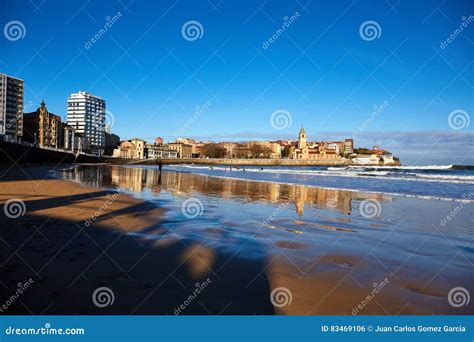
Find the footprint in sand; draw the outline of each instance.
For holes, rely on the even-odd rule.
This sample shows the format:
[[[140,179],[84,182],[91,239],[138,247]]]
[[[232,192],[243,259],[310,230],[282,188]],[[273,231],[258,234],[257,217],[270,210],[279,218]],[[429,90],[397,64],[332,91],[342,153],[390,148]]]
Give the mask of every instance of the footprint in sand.
[[[345,267],[350,268],[358,266],[361,266],[361,262],[360,264],[361,259],[353,256],[343,255],[326,255],[320,259],[320,262],[325,263],[335,263],[341,266]]]
[[[433,288],[428,288],[420,286],[418,286],[414,284],[404,284],[402,287],[411,292],[418,294],[430,296],[435,297],[441,297],[439,298],[445,297],[445,296],[441,290]]]
[[[288,249],[303,249],[308,247],[308,245],[306,244],[296,242],[292,241],[284,240],[283,241],[279,241],[275,242],[275,245],[281,248]]]

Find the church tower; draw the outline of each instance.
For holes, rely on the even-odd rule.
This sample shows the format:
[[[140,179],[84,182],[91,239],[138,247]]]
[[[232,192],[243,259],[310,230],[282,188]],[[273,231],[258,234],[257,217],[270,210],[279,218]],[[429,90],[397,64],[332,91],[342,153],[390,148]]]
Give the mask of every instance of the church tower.
[[[44,100],[42,100],[41,104],[37,111],[38,113],[38,119],[39,123],[38,134],[36,138],[37,139],[40,146],[45,146],[47,145],[47,141],[46,132],[49,125],[49,114],[46,108]]]
[[[302,126],[299,133],[298,146],[299,150],[300,149],[306,148],[306,133],[303,127],[304,126]]]

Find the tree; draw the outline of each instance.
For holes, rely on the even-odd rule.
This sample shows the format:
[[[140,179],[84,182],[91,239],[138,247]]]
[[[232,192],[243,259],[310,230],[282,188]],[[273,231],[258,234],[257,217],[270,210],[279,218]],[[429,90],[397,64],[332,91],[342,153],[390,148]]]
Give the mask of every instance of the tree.
[[[250,146],[250,153],[253,158],[262,158],[260,157],[266,158],[270,158],[272,153],[271,149],[270,148],[259,143],[252,143]]]
[[[290,145],[287,145],[283,148],[282,153],[282,157],[285,158],[290,157],[291,155],[292,149]]]
[[[354,148],[354,153],[359,154],[369,154],[372,152],[369,149],[365,148],[356,148],[355,150]]]
[[[270,147],[264,146],[263,145],[263,150],[261,154],[264,158],[271,158],[272,154],[272,151]]]
[[[354,153],[359,154],[370,154],[374,151],[367,148],[355,148],[354,151]],[[381,150],[386,154],[390,154],[392,153],[386,150]]]
[[[247,146],[243,144],[238,144],[234,152],[235,158],[242,159],[246,159],[249,157],[250,153],[250,152]]]
[[[215,158],[225,158],[225,157],[227,153],[226,149],[222,146],[218,144],[214,143],[209,143],[202,146],[201,152],[204,157]]]

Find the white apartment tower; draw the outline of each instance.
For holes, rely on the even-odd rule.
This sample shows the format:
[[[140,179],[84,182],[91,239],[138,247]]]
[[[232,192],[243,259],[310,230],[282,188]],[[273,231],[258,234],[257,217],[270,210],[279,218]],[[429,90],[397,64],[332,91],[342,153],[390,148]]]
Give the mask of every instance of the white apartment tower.
[[[0,133],[6,141],[17,141],[18,137],[21,137],[23,132],[22,124],[23,118],[23,107],[24,85],[23,80],[19,79],[0,73]]]
[[[100,155],[103,153],[105,145],[105,117],[106,105],[103,99],[83,91],[79,91],[78,93],[73,93],[68,97],[67,116],[67,123],[75,129],[75,134],[83,137],[84,145],[84,149],[88,152]]]

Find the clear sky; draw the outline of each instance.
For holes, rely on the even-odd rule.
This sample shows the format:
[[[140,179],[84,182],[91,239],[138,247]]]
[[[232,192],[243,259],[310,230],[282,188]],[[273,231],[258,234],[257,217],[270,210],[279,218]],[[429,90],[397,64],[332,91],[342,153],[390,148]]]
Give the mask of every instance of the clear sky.
[[[189,0],[173,1],[129,0],[111,1],[1,0],[0,5],[0,24],[4,32],[0,39],[0,71],[25,80],[25,106],[32,112],[44,98],[49,111],[65,117],[67,96],[73,91],[86,90],[105,99],[113,124],[112,130],[124,139],[136,136],[150,140],[159,135],[170,141],[178,135],[218,140],[295,138],[303,123],[310,140],[350,137],[355,135],[356,146],[379,144],[400,156],[405,163],[439,163],[474,164],[474,121],[467,125],[474,112],[474,16],[474,0],[428,1],[273,0],[265,1]],[[271,123],[272,113],[278,110],[291,119],[291,125],[274,128]],[[183,25],[190,21],[197,21],[198,38],[182,32]],[[6,25],[13,21],[20,21],[21,38],[6,32]],[[448,117],[454,110],[464,120],[453,129]],[[196,105],[209,107],[195,115]],[[359,28],[368,21],[372,21],[366,31]],[[374,115],[374,105],[384,107]],[[105,31],[107,19],[115,17]],[[452,34],[455,39],[443,44]]]

